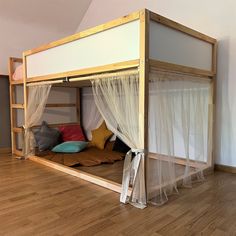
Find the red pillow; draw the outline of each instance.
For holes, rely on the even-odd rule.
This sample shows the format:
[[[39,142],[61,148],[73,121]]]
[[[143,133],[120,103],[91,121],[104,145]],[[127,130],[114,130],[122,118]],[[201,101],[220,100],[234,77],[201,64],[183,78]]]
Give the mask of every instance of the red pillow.
[[[80,125],[67,125],[63,126],[60,126],[59,129],[61,133],[63,142],[70,141],[85,141],[85,138],[82,130]]]

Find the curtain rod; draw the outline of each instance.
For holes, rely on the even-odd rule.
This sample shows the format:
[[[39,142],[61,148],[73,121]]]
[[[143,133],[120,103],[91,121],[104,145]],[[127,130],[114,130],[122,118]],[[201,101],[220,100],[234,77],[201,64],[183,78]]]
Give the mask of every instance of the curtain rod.
[[[27,87],[38,85],[54,84],[65,83],[69,84],[70,82],[83,81],[87,80],[98,79],[103,78],[116,76],[129,75],[138,73],[140,71],[137,69],[135,70],[129,70],[117,72],[105,73],[97,74],[93,75],[85,76],[70,78],[63,79],[57,80],[48,81],[36,82],[32,82],[26,85],[29,86]]]
[[[38,85],[43,85],[50,84],[48,85],[52,84],[56,84],[65,82],[65,80],[61,79],[59,80],[46,81],[38,82],[32,82],[28,84],[27,83],[27,87],[30,87]]]
[[[140,71],[136,69],[137,70],[128,70],[119,72],[107,73],[99,74],[88,76],[72,78],[69,79],[70,82],[80,81],[87,80],[99,79],[109,77],[127,75],[137,74]]]

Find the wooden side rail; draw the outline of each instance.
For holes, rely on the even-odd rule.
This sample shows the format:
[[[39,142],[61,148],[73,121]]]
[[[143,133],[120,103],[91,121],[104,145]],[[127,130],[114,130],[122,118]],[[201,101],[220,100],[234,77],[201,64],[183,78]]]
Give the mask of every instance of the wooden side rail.
[[[54,128],[61,126],[68,125],[77,125],[80,123],[76,122],[71,122],[73,123],[64,123],[52,124],[48,124],[49,127]],[[32,127],[34,129],[35,128],[39,128],[40,126],[41,125],[37,125]]]
[[[183,158],[177,157],[173,157],[173,159],[172,159],[174,163],[186,166],[187,165],[188,165],[195,168],[203,169],[207,166],[209,165],[205,162],[199,161],[195,160],[197,161],[192,160],[186,161],[188,160]],[[154,153],[149,153],[148,156],[150,158],[162,161],[164,161],[168,162],[169,157],[165,155]]]
[[[83,171],[75,169],[71,167],[68,167],[64,165],[48,160],[35,156],[31,156],[29,159],[32,161],[39,163],[57,170],[68,174],[79,178],[92,183],[103,187],[119,193],[121,192],[121,184],[115,182],[98,176],[92,175],[94,174],[87,173]],[[130,188],[129,187],[128,194],[130,197],[131,191],[133,189]]]
[[[76,107],[76,104],[74,103],[63,104],[61,103],[57,103],[53,104],[46,104],[46,107],[54,108],[59,107]]]
[[[15,63],[23,63],[23,59],[22,58],[10,57],[10,60]]]

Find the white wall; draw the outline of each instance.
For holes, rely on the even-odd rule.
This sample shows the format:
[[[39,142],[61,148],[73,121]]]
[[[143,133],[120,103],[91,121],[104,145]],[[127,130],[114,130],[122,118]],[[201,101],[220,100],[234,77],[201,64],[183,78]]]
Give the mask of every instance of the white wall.
[[[14,56],[21,57],[23,51],[34,48],[46,43],[56,40],[74,33],[75,30],[87,10],[91,0],[72,0],[68,1],[62,0],[42,0],[38,1],[20,0],[0,0],[0,28],[1,32],[0,41],[0,74],[8,74],[7,63],[9,56]]]
[[[18,57],[22,57],[22,52],[52,41],[60,38],[66,36],[66,34],[62,32],[56,32],[43,27],[37,27],[29,22],[27,25],[19,21],[14,21],[8,18],[2,18],[0,15],[0,27],[1,31],[0,42],[0,74],[8,74],[8,69],[7,65],[9,56]]]
[[[160,14],[199,31],[216,38],[219,42],[218,56],[217,97],[217,119],[216,142],[215,148],[216,158],[216,163],[233,166],[236,166],[236,126],[233,121],[236,120],[236,106],[234,92],[236,85],[236,32],[235,27],[236,1],[232,0],[207,0],[209,1],[201,0],[196,1],[182,0],[132,0],[93,0],[82,21],[77,30],[80,31],[97,25],[121,16],[142,8],[147,8]]]

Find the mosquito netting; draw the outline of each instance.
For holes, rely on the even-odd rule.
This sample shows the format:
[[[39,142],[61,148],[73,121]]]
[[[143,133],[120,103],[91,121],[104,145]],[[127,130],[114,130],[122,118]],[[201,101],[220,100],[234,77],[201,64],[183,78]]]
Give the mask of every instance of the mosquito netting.
[[[148,202],[157,205],[161,205],[165,203],[170,195],[178,192],[177,184],[187,187],[191,187],[192,181],[203,181],[203,170],[211,165],[210,159],[212,152],[211,148],[212,116],[212,91],[211,80],[204,78],[174,73],[152,71],[149,76],[148,113],[149,125],[148,130],[148,148],[144,151],[144,135],[139,126],[140,115],[139,108],[139,85],[140,80],[138,71],[118,74],[114,76],[108,75],[101,78],[99,76],[91,81],[93,97],[89,94],[82,104],[91,109],[83,109],[83,112],[88,112],[84,125],[85,130],[89,132],[105,120],[109,129],[132,149],[125,156],[120,201],[124,203],[128,202],[137,207],[144,208]],[[51,87],[51,85],[37,85],[29,87],[28,93],[28,102],[25,129],[25,157],[32,155],[34,148],[34,140],[31,129],[42,117]],[[91,133],[87,133],[88,138]]]
[[[29,157],[30,155],[34,155],[35,141],[34,136],[32,131],[32,127],[38,124],[43,114],[48,98],[51,88],[51,84],[46,84],[44,85],[36,85],[28,87],[28,100],[26,116],[26,120],[24,128],[25,128],[24,150],[24,154],[25,158]]]
[[[148,202],[157,205],[161,205],[168,200],[168,196],[178,192],[177,187],[177,182],[182,181],[183,186],[190,187],[193,180],[203,180],[203,171],[209,163],[211,142],[211,83],[208,79],[173,73],[157,72],[150,73],[149,90],[149,121],[148,138],[149,145],[148,150],[143,150],[143,135],[140,131],[139,126],[139,76],[137,72],[133,74],[96,79],[92,80],[92,86],[95,102],[100,113],[114,134],[126,143],[132,150],[126,154],[124,164],[122,186],[120,201],[124,203],[128,202],[140,208],[144,208]],[[147,165],[145,179],[145,160]],[[129,194],[129,188],[131,188],[131,193]]]

